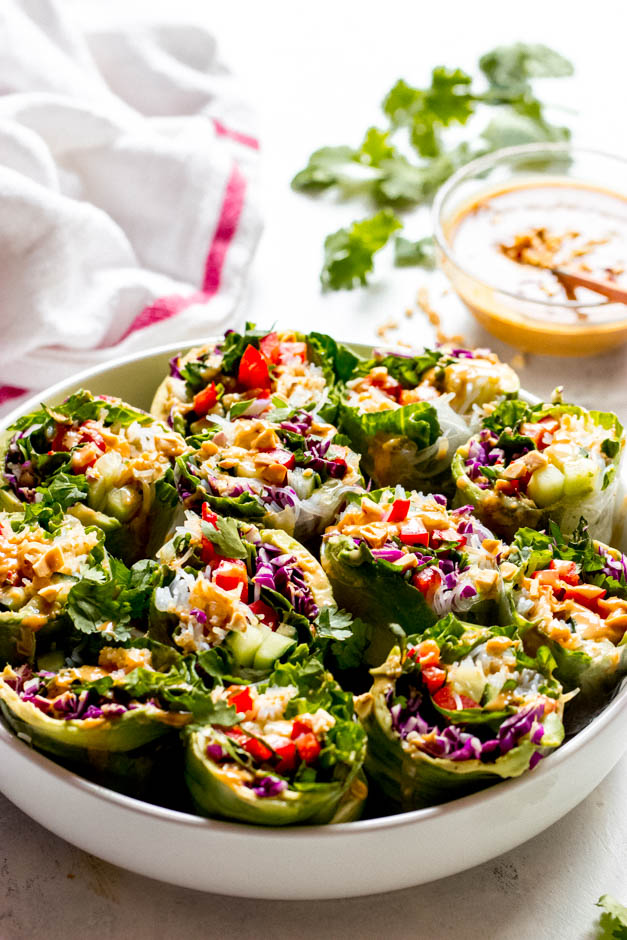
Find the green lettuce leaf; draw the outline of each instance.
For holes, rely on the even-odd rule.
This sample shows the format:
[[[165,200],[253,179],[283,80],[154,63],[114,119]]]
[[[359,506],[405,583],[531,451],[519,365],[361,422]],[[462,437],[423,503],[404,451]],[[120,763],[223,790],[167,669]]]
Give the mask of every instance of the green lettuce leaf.
[[[360,358],[347,347],[326,334],[315,332],[307,334],[307,342],[311,352],[312,361],[322,368],[328,384],[333,385],[337,381],[345,381],[352,375],[356,365],[360,362]]]
[[[356,450],[364,452],[366,441],[380,434],[387,435],[403,436],[415,442],[419,450],[429,447],[437,441],[442,433],[435,409],[426,402],[417,402],[392,410],[360,414],[353,408],[342,406],[342,428],[351,439]]]
[[[426,348],[420,355],[408,357],[391,354],[361,361],[356,367],[350,378],[368,374],[372,368],[379,366],[385,367],[390,375],[406,389],[414,388],[419,385],[425,372],[432,368],[443,365],[445,361],[442,352]]]

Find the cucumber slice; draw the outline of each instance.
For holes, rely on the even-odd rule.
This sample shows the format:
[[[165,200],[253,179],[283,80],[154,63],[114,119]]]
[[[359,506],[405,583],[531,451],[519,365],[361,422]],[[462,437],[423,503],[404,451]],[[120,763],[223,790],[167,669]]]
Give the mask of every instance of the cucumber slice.
[[[272,636],[272,631],[267,627],[261,625],[257,626],[249,624],[246,630],[242,632],[238,631],[232,631],[225,640],[225,644],[229,647],[237,663],[243,667],[252,667],[256,654],[264,641],[268,632]]]
[[[256,669],[264,670],[272,668],[277,660],[296,645],[296,640],[277,633],[271,632],[266,636],[254,657],[253,666]]]
[[[593,490],[597,471],[596,465],[592,460],[582,457],[564,463],[564,495],[568,497],[578,496]]]
[[[108,494],[106,500],[106,511],[110,513],[121,522],[129,521],[133,517],[140,507],[142,500],[141,494],[137,491],[127,486],[113,488]]]
[[[564,476],[558,468],[551,464],[540,468],[533,473],[529,481],[527,489],[528,496],[540,507],[548,506],[558,501],[561,497],[564,490],[565,480]]]

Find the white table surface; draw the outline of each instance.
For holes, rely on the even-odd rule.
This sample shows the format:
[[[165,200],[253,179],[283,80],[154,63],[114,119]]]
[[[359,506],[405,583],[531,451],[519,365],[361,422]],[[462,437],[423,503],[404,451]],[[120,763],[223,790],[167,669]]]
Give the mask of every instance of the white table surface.
[[[497,44],[519,40],[547,42],[576,62],[576,79],[545,84],[545,98],[580,111],[574,121],[579,142],[627,155],[624,37],[627,33],[627,5],[601,0],[585,9],[560,0],[529,0],[523,7],[492,0],[476,4],[454,0],[436,4],[389,0],[385,4],[359,0],[319,0],[314,4],[287,2],[209,2],[205,0],[66,0],[85,24],[158,15],[170,20],[176,17],[208,23],[220,39],[224,59],[244,81],[258,114],[263,147],[260,189],[267,221],[240,317],[331,332],[338,336],[376,343],[376,326],[392,317],[402,326],[388,338],[429,344],[434,334],[414,304],[418,288],[427,285],[433,306],[442,313],[445,332],[463,334],[472,344],[492,342],[451,295],[444,295],[441,278],[416,270],[395,270],[383,251],[370,290],[321,295],[318,282],[323,236],[367,212],[328,198],[313,200],[290,192],[289,180],[315,148],[327,144],[358,143],[365,128],[378,121],[378,101],[399,76],[420,85],[436,63],[471,69],[481,53]],[[540,836],[491,862],[454,877],[393,894],[313,904],[246,900],[199,894],[134,876],[84,853],[44,830],[0,796],[0,938],[14,940],[36,936],[108,938],[258,937],[439,938],[519,940],[593,940],[598,912],[593,903],[605,891],[627,900],[627,762],[626,758],[577,809]],[[599,359],[559,360],[539,355],[528,358],[521,374],[525,387],[545,396],[560,382],[569,396],[585,405],[612,408],[627,420],[627,347]],[[416,213],[407,221],[407,237],[418,237],[429,229],[425,211]],[[506,359],[516,351],[492,341]],[[416,311],[410,320],[403,316],[407,307]]]

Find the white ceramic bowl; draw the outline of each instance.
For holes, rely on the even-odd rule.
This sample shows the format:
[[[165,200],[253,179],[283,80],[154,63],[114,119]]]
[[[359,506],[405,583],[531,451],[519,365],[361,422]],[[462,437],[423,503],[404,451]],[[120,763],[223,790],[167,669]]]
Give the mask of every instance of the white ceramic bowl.
[[[33,750],[0,725],[0,790],[24,812],[67,841],[112,863],[173,884],[230,895],[274,899],[334,898],[364,895],[412,886],[462,871],[490,859],[535,836],[570,811],[598,785],[627,749],[627,689],[625,685],[601,714],[571,740],[526,775],[444,805],[392,816],[333,826],[269,829],[216,821],[158,807],[111,791],[68,771]],[[154,388],[167,368],[167,359],[180,348],[178,344],[120,360],[112,365],[82,373],[34,398],[4,420],[5,426],[43,401],[53,405],[81,386],[96,393],[113,394],[148,409]]]

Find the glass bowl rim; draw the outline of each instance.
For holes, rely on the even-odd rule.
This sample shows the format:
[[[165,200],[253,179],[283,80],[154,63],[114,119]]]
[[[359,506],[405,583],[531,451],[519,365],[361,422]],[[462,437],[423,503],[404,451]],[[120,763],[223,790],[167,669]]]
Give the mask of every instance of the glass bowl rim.
[[[603,150],[573,145],[571,142],[539,142],[502,148],[476,158],[458,169],[440,186],[433,201],[432,216],[434,239],[442,254],[464,275],[484,287],[514,300],[540,308],[599,310],[616,304],[608,299],[587,303],[565,300],[559,301],[530,298],[519,293],[488,282],[460,263],[445,236],[441,221],[443,206],[447,198],[465,178],[492,168],[512,158],[537,155],[542,153],[583,155],[611,160],[623,164],[627,170],[627,158]],[[597,322],[614,322],[610,320]]]

